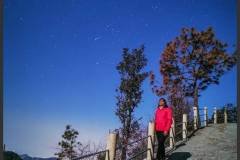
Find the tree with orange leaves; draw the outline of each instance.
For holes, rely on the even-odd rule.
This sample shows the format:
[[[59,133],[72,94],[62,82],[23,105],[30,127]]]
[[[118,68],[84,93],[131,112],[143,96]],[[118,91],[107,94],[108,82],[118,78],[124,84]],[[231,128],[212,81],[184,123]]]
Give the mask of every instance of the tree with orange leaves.
[[[160,96],[167,95],[173,99],[174,99],[179,92],[186,97],[192,97],[194,105],[198,108],[198,116],[199,112],[198,99],[200,95],[201,91],[205,90],[209,85],[214,84],[219,84],[219,79],[224,73],[232,68],[236,63],[236,55],[227,53],[226,48],[227,48],[227,44],[217,39],[212,28],[210,27],[203,31],[198,31],[194,28],[183,28],[179,36],[178,36],[167,44],[161,56],[160,63],[160,73],[163,77],[163,82],[161,87],[155,85],[155,77],[153,73],[151,76],[151,84],[153,85],[153,89],[156,94]]]

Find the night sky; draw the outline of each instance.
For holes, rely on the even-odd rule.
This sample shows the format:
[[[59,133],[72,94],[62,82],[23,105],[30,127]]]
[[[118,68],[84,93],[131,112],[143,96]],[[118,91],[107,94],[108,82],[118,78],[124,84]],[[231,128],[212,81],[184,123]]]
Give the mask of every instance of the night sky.
[[[85,143],[89,141],[105,143],[108,132],[121,126],[114,113],[116,106],[115,90],[120,82],[116,66],[121,59],[122,48],[127,47],[132,49],[144,44],[146,48],[145,53],[148,60],[148,64],[144,71],[154,71],[157,75],[158,80],[161,81],[158,62],[163,49],[167,42],[179,35],[181,28],[186,27],[194,27],[200,31],[212,25],[218,39],[228,43],[228,52],[232,53],[235,49],[233,45],[236,44],[236,1],[232,0],[170,0],[166,1],[154,0],[108,0],[102,1],[93,0],[4,0],[4,141],[7,150],[13,150],[20,154],[28,154],[32,156],[49,157],[55,154],[58,141],[59,141],[67,123],[80,132],[79,140]],[[220,80],[220,85],[213,85],[203,92],[199,100],[200,107],[208,106],[210,115],[214,106],[222,106],[227,103],[236,104],[236,66],[231,71],[226,73]],[[142,101],[136,112],[136,117],[143,117],[142,123],[147,124],[153,115],[158,99],[151,91],[148,78],[143,85],[144,92]]]

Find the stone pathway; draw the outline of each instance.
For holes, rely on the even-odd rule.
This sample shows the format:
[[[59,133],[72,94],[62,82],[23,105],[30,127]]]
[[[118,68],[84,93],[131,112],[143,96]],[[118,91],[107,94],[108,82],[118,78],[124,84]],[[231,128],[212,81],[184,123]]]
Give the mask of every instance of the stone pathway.
[[[170,154],[168,160],[237,160],[237,124],[235,123],[230,123],[226,124],[219,124],[213,125],[215,124],[210,124],[209,126],[202,129],[200,129],[196,132],[194,134],[186,143],[179,147],[174,151]]]

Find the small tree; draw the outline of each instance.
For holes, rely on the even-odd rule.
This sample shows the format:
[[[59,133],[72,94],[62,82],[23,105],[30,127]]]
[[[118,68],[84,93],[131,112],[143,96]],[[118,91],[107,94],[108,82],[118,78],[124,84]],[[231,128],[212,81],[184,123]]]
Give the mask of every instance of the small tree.
[[[119,87],[116,91],[118,95],[117,96],[117,109],[115,113],[118,117],[122,125],[120,129],[119,136],[121,141],[120,142],[122,147],[121,154],[121,160],[125,160],[126,158],[127,145],[131,136],[131,133],[134,133],[136,129],[135,125],[137,123],[135,119],[133,114],[140,101],[141,100],[143,91],[141,89],[141,85],[144,80],[148,75],[148,73],[146,72],[142,72],[142,69],[146,66],[147,62],[147,60],[144,55],[144,46],[141,46],[141,47],[137,49],[133,49],[131,53],[128,48],[124,48],[123,51],[123,59],[116,67],[120,75],[121,79],[121,83]]]
[[[16,153],[12,151],[5,151],[3,152],[4,158],[4,160],[22,160],[22,158]]]
[[[74,128],[73,130],[70,125],[67,125],[64,134],[62,136],[63,139],[57,144],[60,146],[60,152],[54,154],[57,155],[59,159],[70,159],[70,160],[76,157],[77,157],[77,153],[76,149],[79,145],[83,145],[81,143],[76,141],[78,134],[79,136],[78,130],[77,132]]]
[[[79,157],[90,154],[98,152],[105,150],[106,146],[99,142],[97,145],[95,142],[88,141],[84,147],[84,145],[80,145],[78,148],[79,153]],[[84,160],[101,160],[105,159],[106,153],[107,152],[105,152],[98,154],[94,155],[84,158]]]
[[[222,42],[216,38],[213,29],[210,27],[203,31],[198,31],[194,28],[183,28],[180,35],[173,40],[168,43],[167,44],[161,56],[160,65],[160,72],[163,77],[163,86],[155,88],[160,95],[165,95],[170,92],[173,93],[176,88],[180,88],[186,97],[187,96],[192,97],[194,101],[194,106],[197,107],[199,116],[198,102],[198,98],[200,95],[201,91],[205,90],[211,84],[219,84],[219,79],[225,72],[229,70],[235,65],[236,61],[236,56],[228,54],[226,51],[227,44]]]

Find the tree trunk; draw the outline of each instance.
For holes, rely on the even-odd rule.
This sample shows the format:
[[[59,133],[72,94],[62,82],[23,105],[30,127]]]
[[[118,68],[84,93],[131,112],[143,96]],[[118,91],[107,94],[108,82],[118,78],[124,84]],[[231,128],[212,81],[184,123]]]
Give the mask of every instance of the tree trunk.
[[[129,133],[126,132],[126,134],[123,139],[123,145],[121,153],[121,160],[126,160],[127,150],[128,141],[129,137]]]
[[[130,117],[127,118],[127,122],[125,130],[124,129],[125,134],[123,140],[123,147],[121,153],[121,160],[126,160],[127,151],[127,147],[129,139],[130,134],[131,120],[131,115],[130,113]]]
[[[126,160],[126,152],[127,148],[125,148],[126,146],[124,143],[121,153],[121,160]],[[124,140],[125,142],[125,139]]]
[[[200,127],[200,122],[201,124],[200,119],[199,111],[198,100],[198,87],[195,82],[194,89],[194,107],[197,107],[197,115],[198,117],[197,122],[198,120],[197,125],[197,127]]]

